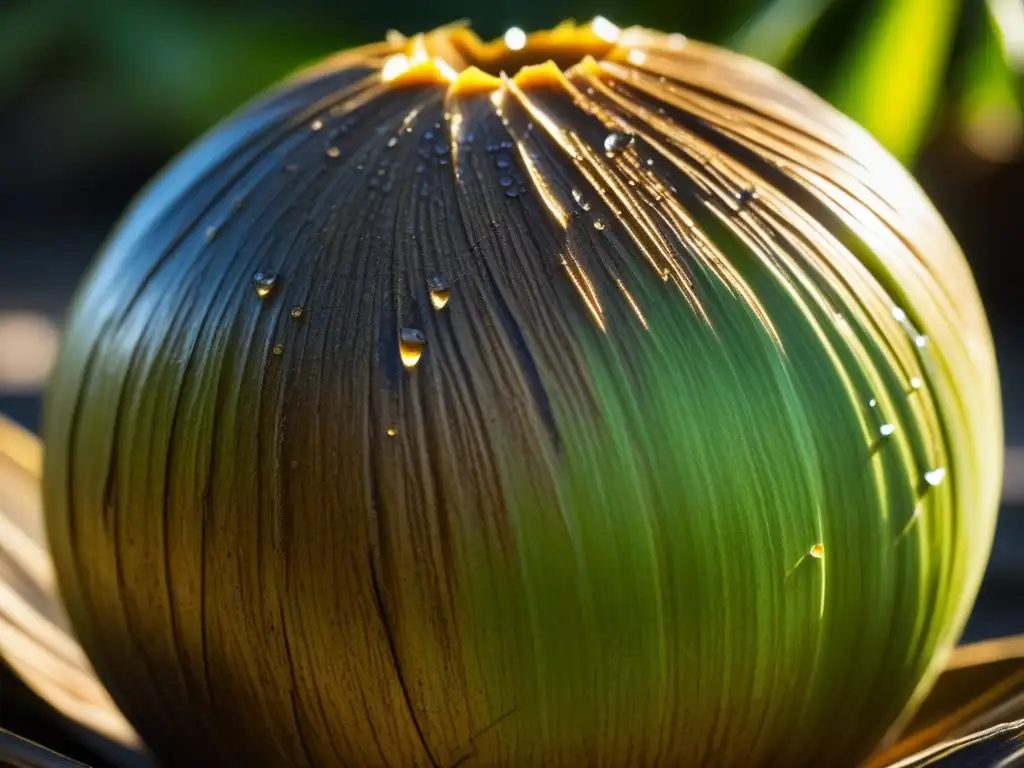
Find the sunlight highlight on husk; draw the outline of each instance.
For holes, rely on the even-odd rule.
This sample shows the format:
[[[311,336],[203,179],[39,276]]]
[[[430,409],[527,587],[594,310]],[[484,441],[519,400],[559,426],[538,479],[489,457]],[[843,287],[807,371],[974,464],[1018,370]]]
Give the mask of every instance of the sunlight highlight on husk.
[[[169,764],[524,765],[852,764],[868,755],[925,694],[966,619],[991,543],[1001,464],[999,396],[990,336],[968,268],[947,229],[913,181],[866,134],[807,91],[763,65],[700,43],[603,22],[485,44],[462,26],[346,52],[296,76],[213,131],[153,182],[109,241],[74,306],[46,411],[46,502],[51,545],[69,615],[100,678],[154,752]]]

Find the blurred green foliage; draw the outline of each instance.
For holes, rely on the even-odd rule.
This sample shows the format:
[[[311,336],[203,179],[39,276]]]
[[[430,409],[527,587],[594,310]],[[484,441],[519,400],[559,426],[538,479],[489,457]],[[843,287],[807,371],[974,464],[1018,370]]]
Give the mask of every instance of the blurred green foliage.
[[[999,26],[1016,23],[1003,0],[728,0],[667,4],[654,0],[522,0],[513,6],[457,0],[429,4],[402,0],[354,5],[323,0],[298,0],[288,5],[267,0],[210,0],[204,3],[173,0],[29,0],[0,8],[0,113],[45,92],[46,114],[75,116],[79,152],[94,142],[138,141],[138,136],[179,147],[261,89],[302,64],[336,50],[379,38],[389,26],[410,33],[458,18],[469,18],[483,35],[496,35],[512,23],[526,28],[548,26],[567,16],[585,19],[600,13],[623,25],[640,24],[723,44],[750,54],[786,70],[863,124],[905,163],[911,163],[939,117],[955,119],[973,148],[995,160],[1019,149],[1021,137],[1021,76],[1010,64],[1021,56],[1007,49],[1023,32]]]

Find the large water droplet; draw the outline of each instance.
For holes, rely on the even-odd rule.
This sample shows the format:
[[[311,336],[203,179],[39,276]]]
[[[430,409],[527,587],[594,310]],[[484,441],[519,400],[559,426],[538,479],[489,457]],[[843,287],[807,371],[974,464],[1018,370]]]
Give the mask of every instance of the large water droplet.
[[[415,328],[405,327],[400,330],[399,339],[399,346],[401,359],[404,366],[408,369],[415,368],[421,359],[426,341],[423,332]]]
[[[505,187],[509,187],[514,183],[512,178],[508,176],[502,176],[499,180],[500,186]]]
[[[318,131],[322,129],[324,124],[322,120],[316,118],[310,125],[311,130]]]
[[[594,228],[600,231],[605,229],[605,224],[599,219],[594,221]]]
[[[747,188],[742,190],[741,190],[737,196],[737,201],[740,208],[743,208],[753,203],[757,198],[757,193],[755,189],[751,188]]]
[[[924,479],[927,484],[932,487],[938,487],[944,479],[947,471],[942,467],[938,467],[938,468],[925,472]]]
[[[888,437],[895,433],[895,425],[890,423],[886,423],[881,425],[879,429],[880,434],[884,437]]]
[[[333,159],[339,158],[340,154],[340,149],[334,146],[330,146],[326,151],[327,156]]]
[[[396,146],[398,142],[398,138],[393,136],[388,140],[387,145],[388,148],[392,148]]]
[[[910,385],[913,390],[917,390],[921,388],[922,384],[922,380],[918,377],[912,377],[910,381]]]
[[[304,307],[296,305],[291,308],[290,312],[290,316],[295,320],[299,320],[303,317],[304,313]]]
[[[810,549],[808,553],[810,556],[816,559],[821,559],[824,557],[825,551],[823,544],[819,543],[815,543]]]
[[[282,355],[284,351],[284,347],[282,343],[278,343],[272,346],[272,353],[276,356]]]
[[[618,132],[612,132],[604,139],[604,149],[607,156],[613,157],[621,153],[633,144],[634,140],[634,136],[630,133]]]
[[[431,303],[435,310],[442,310],[447,304],[450,297],[450,286],[441,278],[436,276],[428,279],[428,285]]]
[[[387,435],[390,437],[395,437],[398,433],[397,427],[393,425],[387,428]]]
[[[218,228],[215,226],[210,226],[206,228],[204,235],[205,242],[208,243],[212,242],[216,237],[218,233]]]
[[[273,291],[277,283],[278,278],[276,274],[267,272],[256,272],[253,276],[253,284],[259,298],[264,299],[268,297]]]

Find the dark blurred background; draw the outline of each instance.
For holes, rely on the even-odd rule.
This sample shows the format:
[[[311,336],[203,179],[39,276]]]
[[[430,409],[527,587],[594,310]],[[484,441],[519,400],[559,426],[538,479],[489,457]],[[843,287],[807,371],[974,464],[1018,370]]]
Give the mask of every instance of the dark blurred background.
[[[1024,164],[1021,102],[1024,65],[1024,0],[722,0],[667,3],[663,0],[521,0],[505,3],[458,0],[394,0],[356,3],[340,0],[0,0],[0,193],[0,411],[35,430],[39,423],[40,391],[52,361],[62,318],[76,285],[101,242],[134,193],[179,150],[246,99],[295,68],[338,49],[377,40],[392,26],[408,34],[465,17],[483,37],[495,37],[512,25],[527,29],[551,26],[567,16],[586,21],[598,13],[623,26],[640,24],[726,45],[778,65],[864,124],[916,175],[956,233],[973,268],[992,323],[1002,374],[1008,453],[1004,502],[991,564],[965,640],[1024,632],[1024,357],[1022,326],[1024,255],[1020,237],[1024,208]],[[34,711],[3,706],[20,689],[8,675],[0,679],[0,724],[31,733]]]

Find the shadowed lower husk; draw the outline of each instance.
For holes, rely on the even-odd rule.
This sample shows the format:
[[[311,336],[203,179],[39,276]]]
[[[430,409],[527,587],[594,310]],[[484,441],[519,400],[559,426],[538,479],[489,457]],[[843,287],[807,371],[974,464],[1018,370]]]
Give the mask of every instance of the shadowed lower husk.
[[[70,670],[66,663],[82,657],[77,642],[67,631],[60,617],[65,614],[59,597],[52,589],[52,565],[40,533],[43,524],[40,501],[39,448],[33,437],[0,418],[0,577],[5,597],[0,607],[0,654],[43,699],[91,734],[92,745],[116,765],[139,768],[153,764],[141,750],[136,736],[104,692],[103,687],[87,664],[76,662]],[[993,764],[1010,765],[1023,747],[1021,721],[1013,720],[1024,715],[1024,636],[960,647],[951,657],[942,676],[897,744],[870,759],[869,766],[959,765]],[[0,760],[33,768],[69,764],[64,758],[0,731]],[[88,696],[88,707],[80,703]]]
[[[433,37],[355,50],[297,77],[212,131],[145,191],[110,240],[76,301],[47,405],[45,493],[50,542],[69,616],[98,675],[156,755],[169,764],[520,765],[854,764],[868,755],[927,691],[964,623],[990,547],[1002,457],[997,380],[988,329],[967,266],[945,226],[907,175],[861,130],[775,71],[711,47],[633,29],[563,74],[550,64],[507,78],[449,77],[432,54],[464,38],[449,29]]]

